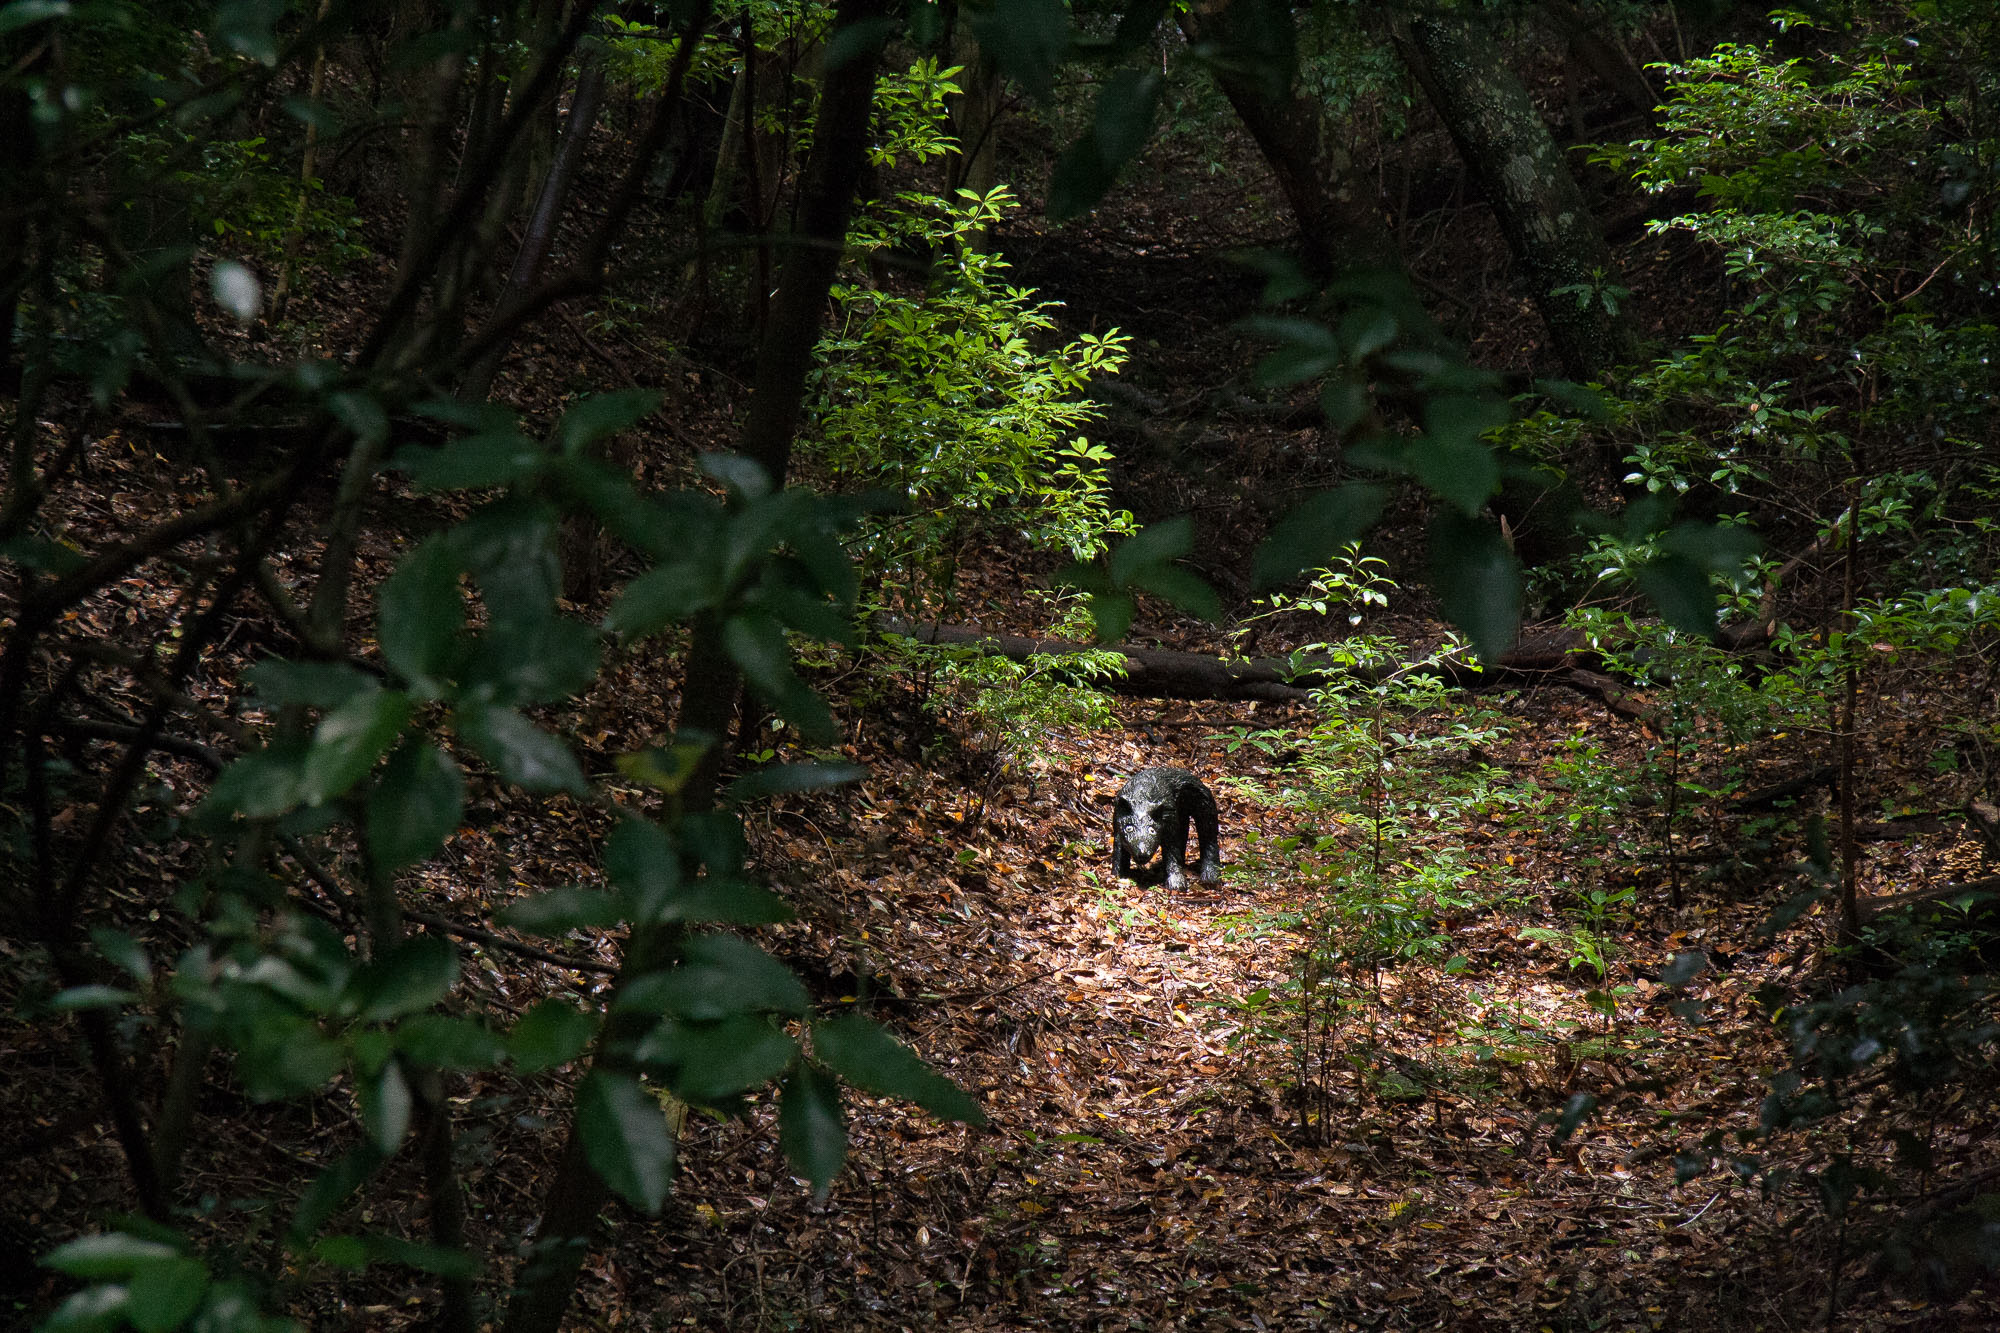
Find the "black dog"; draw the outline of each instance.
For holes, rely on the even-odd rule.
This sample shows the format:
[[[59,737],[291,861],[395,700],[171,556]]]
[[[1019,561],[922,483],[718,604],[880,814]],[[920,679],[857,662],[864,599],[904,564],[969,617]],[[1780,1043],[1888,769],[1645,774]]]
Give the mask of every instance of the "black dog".
[[[1118,792],[1112,824],[1114,874],[1143,884],[1158,883],[1162,872],[1146,870],[1156,853],[1162,856],[1166,886],[1176,892],[1186,889],[1185,851],[1188,827],[1191,821],[1199,834],[1198,876],[1203,883],[1214,883],[1219,877],[1219,825],[1216,803],[1206,788],[1191,772],[1175,767],[1151,767],[1134,774]]]

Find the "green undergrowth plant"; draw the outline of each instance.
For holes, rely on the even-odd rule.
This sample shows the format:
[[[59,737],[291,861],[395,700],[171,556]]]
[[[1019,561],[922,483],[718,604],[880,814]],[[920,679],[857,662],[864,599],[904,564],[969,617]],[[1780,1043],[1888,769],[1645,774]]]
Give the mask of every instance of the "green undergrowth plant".
[[[1304,900],[1294,975],[1280,995],[1292,1012],[1294,1075],[1310,1109],[1351,1054],[1336,1037],[1349,1015],[1373,1013],[1381,1003],[1383,969],[1419,960],[1461,971],[1467,962],[1450,956],[1450,924],[1488,908],[1498,888],[1453,832],[1461,825],[1526,799],[1483,751],[1505,730],[1500,716],[1449,691],[1435,668],[1461,646],[1450,637],[1430,653],[1411,655],[1391,636],[1366,629],[1367,616],[1386,607],[1396,588],[1382,561],[1350,547],[1342,558],[1310,575],[1302,592],[1271,597],[1257,617],[1308,613],[1327,620],[1344,620],[1354,634],[1301,647],[1291,657],[1296,672],[1314,672],[1316,719],[1307,729],[1237,727],[1220,737],[1229,751],[1259,753],[1274,772],[1259,780],[1236,780],[1250,793],[1285,812],[1296,831],[1251,844],[1266,869],[1294,880]]]

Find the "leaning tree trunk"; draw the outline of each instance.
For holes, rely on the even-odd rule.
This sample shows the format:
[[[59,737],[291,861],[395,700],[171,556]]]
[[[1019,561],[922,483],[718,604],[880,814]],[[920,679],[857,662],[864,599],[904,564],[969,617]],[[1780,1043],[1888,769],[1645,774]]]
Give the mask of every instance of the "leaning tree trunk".
[[[1481,179],[1515,260],[1525,274],[1567,374],[1589,380],[1634,354],[1632,337],[1611,287],[1615,271],[1609,248],[1547,126],[1491,37],[1448,15],[1426,15],[1398,26],[1397,45],[1445,124],[1467,166]]]
[[[1261,75],[1247,57],[1215,61],[1211,66],[1217,84],[1257,146],[1286,199],[1299,234],[1300,258],[1310,275],[1322,281],[1344,267],[1374,267],[1396,263],[1394,243],[1379,214],[1355,182],[1348,157],[1331,138],[1322,107],[1290,86],[1279,88],[1267,69]],[[1245,44],[1245,22],[1233,14],[1229,0],[1182,13],[1179,24],[1191,44],[1215,46],[1224,54]]]

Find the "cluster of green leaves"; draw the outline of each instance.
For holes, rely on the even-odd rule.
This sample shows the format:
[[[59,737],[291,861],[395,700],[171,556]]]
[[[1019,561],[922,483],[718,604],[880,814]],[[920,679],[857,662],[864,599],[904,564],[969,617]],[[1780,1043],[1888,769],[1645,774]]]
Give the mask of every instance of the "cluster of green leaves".
[[[1084,394],[1093,376],[1115,372],[1123,361],[1124,336],[1088,333],[1053,349],[1037,345],[1054,326],[1048,303],[1004,282],[1005,260],[970,247],[969,237],[999,217],[1010,199],[1002,186],[982,199],[967,191],[955,205],[924,195],[903,194],[890,216],[857,229],[855,246],[871,253],[914,241],[940,256],[925,291],[910,296],[888,287],[839,287],[840,323],[823,341],[816,418],[820,457],[848,484],[884,486],[907,507],[869,526],[862,557],[870,570],[896,573],[919,598],[948,596],[960,549],[986,515],[1000,515],[1034,545],[1085,559],[1102,549],[1107,534],[1131,530],[1130,517],[1107,501],[1107,450],[1074,433],[1097,414]]]
[[[746,874],[744,833],[729,808],[677,816],[674,801],[712,738],[688,735],[618,761],[618,782],[665,797],[666,818],[650,819],[615,804],[528,710],[565,701],[593,682],[606,652],[709,617],[744,679],[805,735],[828,737],[828,708],[797,676],[786,637],[846,638],[857,584],[839,536],[856,510],[801,489],[773,490],[760,468],[738,457],[709,455],[704,466],[726,493],[649,494],[590,455],[593,443],[653,410],[657,394],[629,392],[579,402],[544,441],[528,438],[504,411],[440,401],[423,409],[463,432],[443,446],[411,446],[397,457],[418,489],[504,492],[406,554],[379,593],[380,676],[349,663],[265,661],[250,676],[265,705],[306,722],[228,765],[197,812],[211,829],[236,828],[246,849],[263,845],[256,829],[307,837],[347,825],[361,851],[367,896],[393,894],[394,875],[435,855],[460,822],[467,751],[508,785],[621,809],[604,849],[605,888],[559,887],[515,902],[501,920],[526,934],[561,937],[581,928],[629,930],[636,953],[605,1011],[543,1000],[503,1032],[478,1012],[454,1012],[460,960],[445,938],[419,934],[369,956],[327,924],[284,908],[283,892],[248,860],[180,901],[200,922],[199,940],[165,976],[130,937],[101,933],[98,950],[135,980],[133,989],[91,986],[56,995],[54,1007],[166,1010],[231,1051],[247,1092],[259,1101],[311,1095],[345,1080],[359,1102],[366,1138],[311,1185],[284,1235],[293,1254],[348,1268],[384,1260],[451,1274],[476,1261],[376,1233],[326,1229],[411,1132],[415,1084],[436,1071],[511,1068],[526,1076],[589,1057],[576,1094],[579,1132],[592,1169],[636,1208],[660,1208],[675,1155],[660,1096],[731,1113],[755,1090],[778,1081],[782,1145],[802,1173],[823,1189],[846,1153],[837,1078],[974,1122],[979,1108],[876,1025],[852,1012],[817,1020],[800,981],[751,941],[714,928],[783,920],[788,908]],[[255,1329],[257,1315],[182,1242],[142,1228],[65,1247],[48,1262],[92,1283],[59,1311],[51,1328],[180,1328],[209,1306],[240,1311],[200,1326]],[[590,514],[653,566],[625,585],[601,626],[562,613],[556,533],[565,511]],[[728,789],[730,803],[853,780],[857,768],[806,763],[756,769]]]

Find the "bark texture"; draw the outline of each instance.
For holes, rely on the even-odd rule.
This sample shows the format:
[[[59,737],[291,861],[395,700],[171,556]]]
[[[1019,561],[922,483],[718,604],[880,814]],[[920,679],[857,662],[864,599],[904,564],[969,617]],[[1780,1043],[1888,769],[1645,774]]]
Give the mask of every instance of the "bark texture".
[[[1449,16],[1429,15],[1412,18],[1397,30],[1398,47],[1445,124],[1462,158],[1483,184],[1515,260],[1525,276],[1567,375],[1589,380],[1635,354],[1626,320],[1603,295],[1617,274],[1610,250],[1547,126],[1520,81],[1505,64],[1494,37]]]

